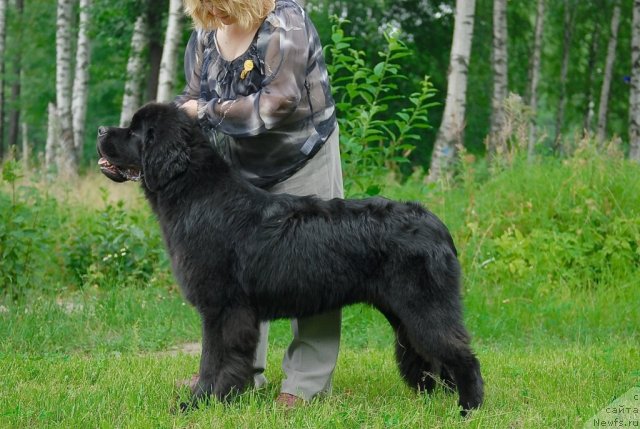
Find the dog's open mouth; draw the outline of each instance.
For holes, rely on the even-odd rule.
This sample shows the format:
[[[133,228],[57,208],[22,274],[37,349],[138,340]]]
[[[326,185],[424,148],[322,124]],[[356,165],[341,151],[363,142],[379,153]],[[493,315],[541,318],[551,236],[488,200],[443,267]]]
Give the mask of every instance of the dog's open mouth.
[[[117,182],[130,181],[138,181],[141,179],[142,175],[140,170],[133,168],[121,168],[114,165],[108,161],[105,157],[101,157],[98,162],[100,168],[102,173],[112,180]]]

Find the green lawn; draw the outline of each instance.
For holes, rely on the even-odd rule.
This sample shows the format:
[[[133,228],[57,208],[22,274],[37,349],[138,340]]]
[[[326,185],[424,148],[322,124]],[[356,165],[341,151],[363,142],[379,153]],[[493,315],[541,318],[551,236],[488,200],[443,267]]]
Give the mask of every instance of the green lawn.
[[[0,365],[3,374],[0,395],[0,427],[50,427],[73,428],[100,427],[190,427],[330,428],[436,427],[509,428],[580,427],[596,413],[640,381],[637,304],[632,295],[612,294],[605,301],[585,291],[562,302],[555,297],[526,302],[507,297],[499,301],[495,291],[481,291],[471,285],[467,292],[467,318],[486,383],[486,404],[466,420],[459,417],[455,396],[442,390],[431,396],[419,396],[402,384],[394,364],[391,331],[378,313],[364,306],[353,306],[344,312],[343,345],[335,377],[333,394],[289,413],[273,405],[281,377],[280,360],[289,337],[287,322],[274,323],[267,375],[272,384],[264,390],[247,392],[230,406],[216,404],[184,415],[171,411],[185,391],[175,390],[174,383],[196,372],[198,356],[171,351],[181,344],[199,340],[198,316],[183,301],[179,294],[159,290],[127,288],[102,291],[91,289],[55,298],[37,297],[29,305],[5,303],[0,313]]]

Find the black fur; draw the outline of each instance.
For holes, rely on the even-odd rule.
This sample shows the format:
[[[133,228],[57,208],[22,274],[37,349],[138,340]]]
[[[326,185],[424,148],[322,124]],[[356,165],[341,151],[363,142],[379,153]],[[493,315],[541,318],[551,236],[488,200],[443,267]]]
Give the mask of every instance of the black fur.
[[[273,195],[246,182],[217,155],[195,122],[172,105],[149,104],[136,113],[129,128],[99,128],[98,151],[108,162],[102,171],[113,180],[125,181],[125,171],[142,170],[144,191],[160,223],[175,275],[186,297],[202,315],[203,344],[198,383],[193,392],[194,403],[211,395],[221,400],[243,389],[251,382],[259,321],[281,318],[305,317],[359,302],[369,303],[383,312],[397,333],[396,355],[400,372],[408,386],[431,392],[439,375],[446,385],[457,390],[463,413],[481,405],[483,397],[483,382],[478,361],[469,347],[469,336],[463,324],[460,291],[460,269],[453,241],[447,229],[438,218],[417,203],[401,203],[379,198],[325,201],[309,196]]]

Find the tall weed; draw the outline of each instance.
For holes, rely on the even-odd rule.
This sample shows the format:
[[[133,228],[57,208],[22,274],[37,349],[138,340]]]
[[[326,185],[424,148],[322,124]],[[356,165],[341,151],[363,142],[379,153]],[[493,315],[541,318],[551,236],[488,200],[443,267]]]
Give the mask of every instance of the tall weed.
[[[30,182],[24,179],[17,162],[9,159],[3,166],[0,190],[0,295],[18,298],[28,291],[54,291],[64,288],[78,288],[88,285],[95,285],[101,288],[128,285],[144,285],[158,281],[166,283],[169,269],[157,223],[147,207],[133,209],[126,207],[121,199],[114,203],[108,200],[108,191],[102,190],[102,208],[71,202],[69,198],[50,195],[47,190],[57,184]]]
[[[332,44],[326,46],[328,61],[328,71],[332,78],[333,94],[336,101],[345,187],[351,195],[376,194],[381,190],[375,181],[391,172],[397,174],[399,165],[409,162],[408,157],[421,137],[418,130],[429,128],[428,110],[437,104],[431,101],[435,94],[435,90],[427,75],[422,81],[419,89],[408,96],[398,93],[398,82],[407,79],[401,70],[401,60],[414,53],[399,39],[394,31],[385,32],[386,47],[378,53],[382,60],[372,67],[367,64],[364,52],[351,48],[352,37],[345,35],[342,25],[348,21],[336,19],[332,35]],[[408,104],[395,113],[389,112],[390,103],[397,103],[400,99]]]
[[[2,171],[2,181],[9,185],[9,193],[0,193],[0,294],[19,295],[21,290],[30,287],[41,288],[45,287],[45,273],[48,267],[55,264],[50,262],[55,259],[54,246],[54,240],[49,232],[56,229],[58,225],[58,218],[50,215],[57,210],[56,202],[42,196],[35,188],[19,185],[19,181],[22,177],[20,170],[20,164],[14,160],[9,160],[4,165]]]
[[[482,251],[474,253],[474,263],[483,267],[484,274],[498,283],[520,279],[525,284],[537,284],[541,290],[558,287],[583,288],[604,285],[626,284],[639,274],[640,259],[640,182],[636,179],[640,172],[637,165],[598,150],[597,142],[585,137],[571,157],[564,160],[545,158],[533,163],[521,157],[492,177],[477,190],[465,209],[466,239],[470,245],[482,244]]]
[[[90,284],[103,286],[121,286],[129,284],[144,284],[149,282],[157,271],[168,269],[162,241],[157,227],[157,223],[148,210],[127,210],[122,200],[112,203],[108,202],[108,195],[106,189],[101,189],[104,209],[86,212],[75,219],[77,233],[62,242],[63,253],[66,267],[73,273],[80,284]]]

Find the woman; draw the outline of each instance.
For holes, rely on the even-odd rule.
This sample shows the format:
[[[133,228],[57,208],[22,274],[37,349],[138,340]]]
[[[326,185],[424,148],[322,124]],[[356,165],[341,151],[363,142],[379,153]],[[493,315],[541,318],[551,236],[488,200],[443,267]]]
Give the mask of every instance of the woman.
[[[188,43],[185,54],[186,89],[175,102],[198,120],[225,159],[255,185],[277,193],[304,195],[314,194],[322,198],[342,197],[343,193],[335,109],[318,34],[305,12],[294,0],[184,0],[185,12],[192,17],[195,29]],[[291,321],[294,338],[285,354],[282,367],[286,375],[277,401],[289,407],[330,391],[332,375],[337,358],[340,336],[340,312],[336,311],[311,318]],[[261,325],[261,337],[255,359],[255,386],[267,383],[263,373],[266,363],[268,324]]]

